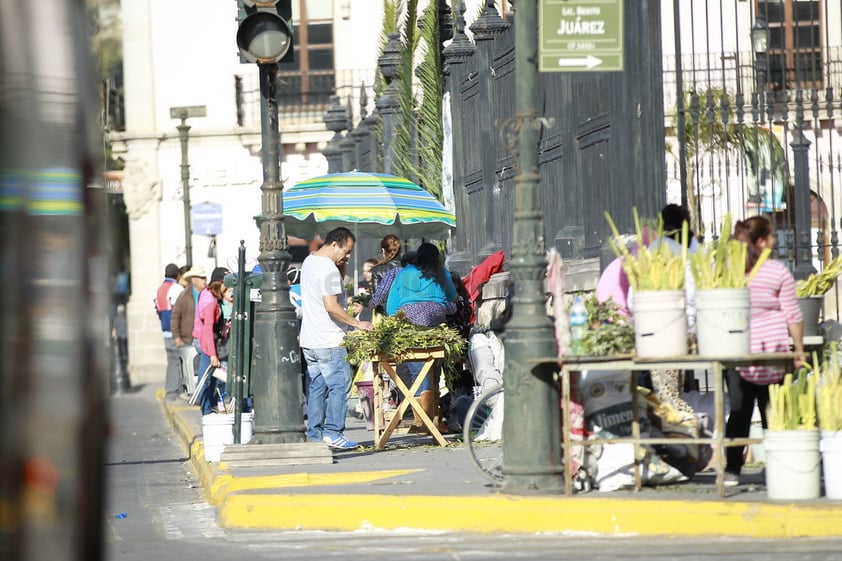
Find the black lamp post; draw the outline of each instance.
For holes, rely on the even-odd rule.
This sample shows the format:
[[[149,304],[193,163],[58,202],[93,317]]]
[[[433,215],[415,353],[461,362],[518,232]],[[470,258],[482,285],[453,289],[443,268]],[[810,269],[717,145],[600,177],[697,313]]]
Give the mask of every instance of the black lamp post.
[[[189,117],[206,117],[206,106],[187,106],[183,107],[170,107],[170,118],[177,118],[181,121],[177,128],[179,135],[181,147],[181,172],[183,203],[183,213],[185,233],[185,243],[186,265],[189,269],[193,264],[190,191],[189,154],[188,147],[190,126],[186,122]]]
[[[261,186],[260,251],[258,259],[263,272],[261,299],[256,308],[254,326],[254,368],[251,384],[255,398],[253,443],[278,443],[301,442],[305,440],[303,417],[300,401],[301,389],[300,358],[297,340],[297,320],[289,296],[289,285],[285,273],[291,261],[283,219],[282,181],[280,175],[280,141],[277,98],[279,63],[292,47],[292,26],[283,16],[290,2],[242,0],[247,16],[241,21],[237,34],[237,44],[244,60],[258,63],[260,80],[263,181]]]

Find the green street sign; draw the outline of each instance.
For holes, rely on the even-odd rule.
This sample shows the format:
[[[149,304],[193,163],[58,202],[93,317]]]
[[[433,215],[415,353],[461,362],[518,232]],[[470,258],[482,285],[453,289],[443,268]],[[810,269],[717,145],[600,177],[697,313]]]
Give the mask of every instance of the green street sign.
[[[539,4],[539,72],[594,72],[621,71],[623,67],[623,0],[541,0]]]

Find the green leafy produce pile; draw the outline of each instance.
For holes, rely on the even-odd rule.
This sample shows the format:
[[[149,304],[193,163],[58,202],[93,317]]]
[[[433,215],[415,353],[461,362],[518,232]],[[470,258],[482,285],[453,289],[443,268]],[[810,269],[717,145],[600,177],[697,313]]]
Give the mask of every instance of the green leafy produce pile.
[[[457,331],[443,324],[432,328],[417,327],[404,317],[403,312],[396,315],[384,317],[369,331],[352,331],[346,335],[345,340],[349,361],[355,363],[365,362],[381,354],[392,358],[399,362],[415,350],[441,347],[444,351],[444,366],[446,370],[461,358],[466,346],[466,342]]]
[[[624,317],[619,314],[615,303],[610,300],[602,304],[592,295],[583,300],[588,312],[588,320],[589,326],[583,341],[584,355],[595,357],[622,355],[632,353],[635,345],[633,328],[629,325]]]

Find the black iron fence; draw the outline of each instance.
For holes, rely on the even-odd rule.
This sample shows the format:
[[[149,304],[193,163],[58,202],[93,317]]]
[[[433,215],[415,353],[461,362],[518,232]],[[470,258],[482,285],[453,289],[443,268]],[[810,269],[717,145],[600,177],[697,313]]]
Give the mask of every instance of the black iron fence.
[[[339,96],[349,109],[352,120],[360,115],[359,102],[361,93],[364,89],[369,100],[374,100],[373,88],[375,72],[372,68],[365,70],[345,70],[313,71],[306,73],[281,71],[279,78],[280,83],[278,104],[280,126],[297,126],[323,123],[324,114],[330,105],[332,96]],[[234,89],[238,116],[238,125],[246,127],[260,127],[260,96],[258,74],[248,74],[235,77]]]
[[[542,129],[538,147],[545,232],[540,244],[557,247],[569,261],[603,256],[607,231],[603,211],[611,212],[621,229],[630,230],[631,205],[650,217],[668,200],[691,207],[696,231],[707,240],[716,236],[726,212],[737,218],[763,213],[773,218],[779,233],[779,253],[802,278],[840,253],[842,156],[838,117],[842,112],[842,37],[827,15],[842,12],[842,0],[810,3],[810,10],[786,12],[785,18],[806,17],[797,23],[775,19],[774,2],[705,1],[705,17],[699,17],[700,4],[661,2],[657,0],[626,0],[625,71],[588,74],[546,73],[539,75],[541,115],[553,121]],[[444,52],[446,91],[450,97],[453,137],[452,172],[458,227],[452,242],[454,267],[469,268],[496,249],[511,250],[515,160],[505,133],[519,126],[514,114],[513,29],[489,4],[471,28],[473,40],[468,39],[458,24],[453,43]],[[334,87],[335,105],[307,105],[297,96],[283,117],[320,114],[333,107],[327,128],[337,133],[325,153],[333,169],[389,167],[389,134],[382,144],[373,130],[388,123],[393,108],[387,94],[377,99],[375,112],[360,94],[362,82],[369,97],[374,76],[364,79],[351,73]],[[750,52],[752,31],[768,27],[767,51]],[[690,38],[665,38],[663,30],[690,28]],[[826,307],[829,315],[838,316],[835,295]],[[730,51],[717,46],[733,40],[738,47]]]

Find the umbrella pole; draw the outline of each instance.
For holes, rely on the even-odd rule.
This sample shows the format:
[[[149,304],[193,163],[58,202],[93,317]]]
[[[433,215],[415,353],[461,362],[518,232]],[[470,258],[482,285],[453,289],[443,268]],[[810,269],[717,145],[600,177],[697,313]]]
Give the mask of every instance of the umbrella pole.
[[[359,251],[355,249],[353,256],[353,265],[354,269],[353,278],[354,286],[352,292],[353,292],[352,296],[356,295],[357,287],[359,286],[358,277],[359,263],[358,261]],[[355,225],[354,230],[355,237],[359,240],[358,230],[358,226]]]

